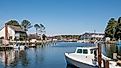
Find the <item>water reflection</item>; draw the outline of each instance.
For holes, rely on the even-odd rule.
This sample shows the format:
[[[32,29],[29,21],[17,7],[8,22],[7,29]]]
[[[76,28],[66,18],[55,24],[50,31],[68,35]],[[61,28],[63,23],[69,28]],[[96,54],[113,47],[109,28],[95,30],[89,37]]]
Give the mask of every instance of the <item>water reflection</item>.
[[[19,60],[21,63],[23,67],[27,67],[29,63],[29,61],[27,57],[26,51],[23,51],[23,50],[19,52]]]
[[[112,44],[102,44],[102,50],[103,54],[107,56],[108,57],[113,58],[113,53],[118,53],[116,54],[121,55],[121,46],[120,45]]]
[[[35,64],[42,64],[40,63],[44,61],[44,54],[43,49],[44,51],[44,46],[42,46],[41,50],[40,50],[36,48],[31,48],[31,49],[33,53],[32,54],[34,58],[33,57]]]
[[[74,52],[76,48],[76,47],[81,46],[89,46],[93,44],[84,44],[73,42],[74,43],[70,42],[60,42],[56,43],[39,45],[35,48],[30,48],[23,51],[17,50],[4,51],[0,51],[0,59],[1,63],[0,64],[0,68],[5,68],[3,67],[8,68],[75,68],[75,67],[67,65],[66,66],[66,61],[64,55],[65,52]]]
[[[118,54],[121,55],[121,45],[118,45],[117,48],[118,48],[117,51],[118,49]]]
[[[26,54],[26,51],[21,50],[23,51],[15,50],[12,50],[8,51],[0,51],[0,60],[2,64],[3,64],[5,68],[10,67],[15,68],[13,67],[17,67],[18,63],[21,63],[23,65],[21,66],[27,67],[29,63],[29,59],[28,61]]]
[[[14,60],[14,58],[15,56],[13,51],[0,51],[0,59],[1,63],[5,65],[5,66],[9,66]]]

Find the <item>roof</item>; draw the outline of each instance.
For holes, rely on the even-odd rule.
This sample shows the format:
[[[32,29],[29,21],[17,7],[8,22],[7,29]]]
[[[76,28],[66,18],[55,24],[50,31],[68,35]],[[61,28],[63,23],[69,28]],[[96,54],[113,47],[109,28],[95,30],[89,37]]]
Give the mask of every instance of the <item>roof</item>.
[[[77,47],[77,49],[97,49],[97,47]]]
[[[37,34],[29,34],[29,39],[40,39],[40,37],[38,36],[35,35]]]
[[[87,36],[94,35],[105,35],[102,33],[85,33],[80,36],[82,36],[87,35],[85,36],[89,35]]]
[[[15,31],[20,32],[26,32],[19,26],[17,26],[7,25]]]

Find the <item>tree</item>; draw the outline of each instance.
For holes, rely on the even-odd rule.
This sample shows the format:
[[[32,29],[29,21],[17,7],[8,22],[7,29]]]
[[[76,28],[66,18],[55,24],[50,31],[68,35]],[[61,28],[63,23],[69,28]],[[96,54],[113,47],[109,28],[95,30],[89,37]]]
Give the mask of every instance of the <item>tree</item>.
[[[105,29],[105,37],[109,37],[112,38],[110,39],[115,38],[115,34],[116,30],[117,22],[114,18],[111,18],[108,23],[107,27]]]
[[[23,20],[21,23],[21,27],[23,28],[26,33],[27,33],[28,29],[32,27],[31,23],[27,20]],[[27,35],[25,37],[25,44],[26,46]]]
[[[42,36],[43,41],[44,40],[48,37],[44,34]]]
[[[39,30],[41,38],[42,38],[42,34],[46,33],[45,32],[45,26],[42,24],[40,24],[40,26]]]
[[[38,24],[35,24],[34,26],[36,30],[36,38],[38,34],[37,32],[40,27]]]
[[[24,30],[24,31],[28,31],[28,29],[32,27],[31,23],[27,20],[23,20],[21,24],[21,25]]]
[[[119,16],[118,21],[116,28],[115,36],[117,40],[119,39],[120,41],[121,37],[121,16],[120,18]]]
[[[45,30],[45,26],[42,24],[40,24],[40,32],[43,32]]]
[[[18,22],[19,21],[13,20],[11,20],[6,23],[8,25],[19,26],[20,26]]]

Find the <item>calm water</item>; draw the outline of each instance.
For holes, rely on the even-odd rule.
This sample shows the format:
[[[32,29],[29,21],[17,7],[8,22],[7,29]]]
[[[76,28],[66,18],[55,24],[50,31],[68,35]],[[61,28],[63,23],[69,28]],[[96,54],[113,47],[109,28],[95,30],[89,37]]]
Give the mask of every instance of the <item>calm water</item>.
[[[121,55],[121,45],[111,44],[102,44],[102,50],[103,54],[107,56],[108,57],[113,58],[113,53],[118,53],[116,54]]]
[[[76,48],[76,47],[81,46],[85,46],[94,45],[92,44],[85,44],[73,42],[59,42],[55,44],[41,45],[36,48],[30,48],[23,51],[21,51],[13,50],[4,52],[6,51],[0,51],[0,68],[74,68],[70,66],[65,65],[67,64],[66,63],[64,55],[65,52],[74,52]],[[103,53],[109,57],[112,57],[112,53],[114,52],[118,52],[119,55],[121,52],[121,46],[111,45],[106,45],[102,44],[102,47]]]
[[[42,45],[44,46],[41,45],[36,48],[30,48],[23,51],[19,51],[15,50],[17,51],[13,50],[4,52],[6,51],[0,51],[0,68],[72,68],[71,66],[67,66],[66,63],[64,55],[65,52],[74,52],[76,48],[76,47],[81,46],[88,46],[91,44],[84,44],[73,42],[59,42],[55,44]],[[93,45],[92,43],[91,45]]]

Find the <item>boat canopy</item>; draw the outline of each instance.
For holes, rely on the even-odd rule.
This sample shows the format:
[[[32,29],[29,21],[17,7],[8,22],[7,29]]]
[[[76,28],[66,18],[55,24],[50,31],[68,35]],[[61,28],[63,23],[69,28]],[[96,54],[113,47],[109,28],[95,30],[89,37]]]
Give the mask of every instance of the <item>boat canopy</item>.
[[[95,47],[77,47],[76,51],[75,52],[75,53],[84,54],[94,54],[94,50],[95,51],[98,49]]]

